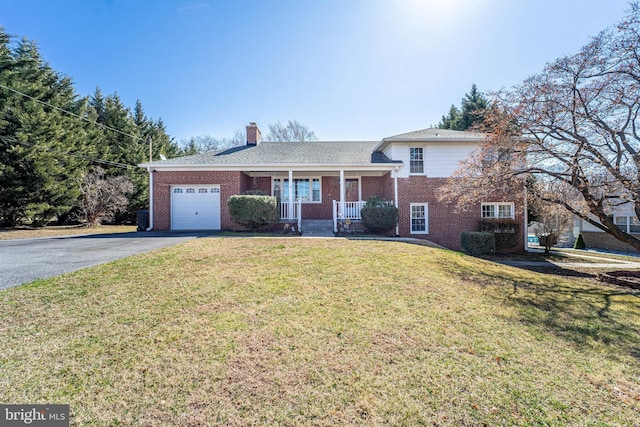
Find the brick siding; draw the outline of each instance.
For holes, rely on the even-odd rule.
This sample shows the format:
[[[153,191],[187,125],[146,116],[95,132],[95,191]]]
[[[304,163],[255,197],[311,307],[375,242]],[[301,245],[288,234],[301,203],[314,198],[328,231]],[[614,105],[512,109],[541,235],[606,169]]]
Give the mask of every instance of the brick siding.
[[[596,248],[610,250],[629,252],[638,252],[636,249],[629,245],[618,240],[610,234],[603,232],[589,232],[581,231],[587,248]],[[640,234],[634,234],[634,237],[640,238]]]
[[[399,236],[427,239],[445,247],[457,250],[461,250],[461,232],[478,230],[482,202],[514,202],[515,219],[523,225],[523,194],[497,196],[484,200],[480,200],[464,212],[455,212],[454,205],[441,203],[437,197],[438,189],[447,182],[447,178],[428,178],[424,176],[413,176],[408,178],[398,178],[399,222]],[[249,190],[260,190],[271,195],[271,177],[251,177],[239,171],[164,171],[154,173],[154,230],[169,230],[171,226],[170,207],[171,196],[170,189],[171,185],[205,184],[213,185],[218,184],[221,188],[221,228],[228,230],[237,230],[242,228],[231,221],[226,203],[230,196]],[[303,203],[302,208],[303,219],[332,219],[332,201],[340,199],[339,177],[326,175],[322,180],[322,203]],[[394,200],[394,184],[392,176],[388,173],[380,177],[361,177],[363,200],[375,195],[384,200]],[[428,234],[410,234],[410,203],[428,203]],[[518,244],[514,251],[524,251],[524,231],[518,236]]]
[[[153,184],[154,197],[153,204],[153,227],[155,231],[171,230],[171,185],[180,185],[198,184],[205,185],[220,185],[221,221],[222,229],[236,230],[241,228],[231,221],[226,203],[231,195],[239,194],[249,188],[251,183],[251,178],[239,171],[154,171]]]
[[[468,206],[465,212],[456,212],[454,204],[441,203],[438,199],[438,190],[447,183],[447,178],[430,178],[422,176],[412,176],[410,178],[398,178],[399,222],[399,232],[400,236],[420,238],[426,239],[445,247],[461,251],[461,234],[465,231],[478,231],[481,214],[481,204],[487,202],[514,202],[515,218],[520,224],[524,224],[523,209],[523,193],[512,195],[498,195],[482,200],[472,206]],[[410,207],[411,203],[428,203],[428,234],[411,234],[410,213]],[[518,235],[518,245],[511,251],[519,252],[524,250],[524,230]]]

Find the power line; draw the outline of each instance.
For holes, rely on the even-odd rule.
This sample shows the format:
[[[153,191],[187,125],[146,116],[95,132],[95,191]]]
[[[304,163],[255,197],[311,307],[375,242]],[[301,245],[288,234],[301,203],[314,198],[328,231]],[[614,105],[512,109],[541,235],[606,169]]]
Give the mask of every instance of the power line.
[[[140,169],[132,165],[102,159],[84,155],[76,154],[68,152],[63,152],[39,145],[25,141],[21,141],[14,138],[0,136],[3,141],[11,143],[16,143],[24,145],[31,147],[35,147],[44,148],[48,151],[54,154],[65,155],[73,157],[79,158],[93,162],[103,164],[109,166],[125,169],[137,171],[141,171]]]
[[[110,130],[135,139],[142,141],[144,141],[144,138],[129,134],[120,130],[111,127],[88,119],[70,111],[41,100],[17,90],[2,84],[0,84],[0,88],[1,87],[15,93],[60,111],[73,116],[87,122],[101,127],[105,129]]]

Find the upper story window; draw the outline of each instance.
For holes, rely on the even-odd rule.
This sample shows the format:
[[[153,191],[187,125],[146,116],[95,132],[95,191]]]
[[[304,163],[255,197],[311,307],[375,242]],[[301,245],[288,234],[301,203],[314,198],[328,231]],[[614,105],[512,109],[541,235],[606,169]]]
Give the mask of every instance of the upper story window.
[[[424,155],[422,147],[410,147],[410,174],[420,174],[424,173]]]
[[[495,219],[514,218],[514,208],[513,203],[482,203],[481,208],[481,217],[487,219]]]

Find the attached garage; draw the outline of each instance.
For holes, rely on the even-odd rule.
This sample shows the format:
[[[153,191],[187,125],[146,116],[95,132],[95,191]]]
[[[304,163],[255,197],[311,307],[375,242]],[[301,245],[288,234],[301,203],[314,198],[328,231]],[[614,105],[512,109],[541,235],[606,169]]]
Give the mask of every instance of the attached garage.
[[[217,230],[221,229],[220,193],[220,185],[181,185],[181,186],[171,186],[171,230]]]

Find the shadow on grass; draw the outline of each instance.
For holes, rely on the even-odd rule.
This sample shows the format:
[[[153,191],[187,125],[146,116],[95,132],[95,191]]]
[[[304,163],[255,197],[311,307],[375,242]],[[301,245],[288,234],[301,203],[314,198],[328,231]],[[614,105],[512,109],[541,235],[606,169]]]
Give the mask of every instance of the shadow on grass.
[[[518,309],[518,321],[537,328],[545,333],[550,333],[579,347],[592,347],[601,344],[603,349],[614,358],[621,354],[627,354],[640,361],[640,291],[598,282],[594,280],[574,280],[594,277],[590,274],[556,268],[543,271],[533,271],[544,275],[528,279],[508,272],[480,272],[473,270],[462,271],[459,269],[454,273],[466,281],[493,289],[492,296]]]

